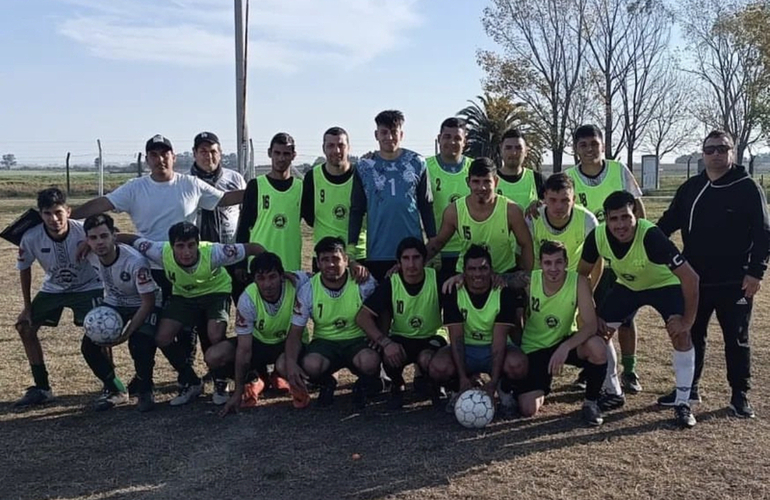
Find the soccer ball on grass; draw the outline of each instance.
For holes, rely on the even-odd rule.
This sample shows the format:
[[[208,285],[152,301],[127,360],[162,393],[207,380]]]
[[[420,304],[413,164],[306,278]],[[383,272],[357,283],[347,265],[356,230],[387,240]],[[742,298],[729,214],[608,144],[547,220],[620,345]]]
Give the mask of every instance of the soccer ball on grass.
[[[463,426],[467,428],[482,428],[488,425],[494,419],[494,405],[492,400],[486,392],[480,389],[470,389],[460,394],[455,403],[454,410],[457,421]]]

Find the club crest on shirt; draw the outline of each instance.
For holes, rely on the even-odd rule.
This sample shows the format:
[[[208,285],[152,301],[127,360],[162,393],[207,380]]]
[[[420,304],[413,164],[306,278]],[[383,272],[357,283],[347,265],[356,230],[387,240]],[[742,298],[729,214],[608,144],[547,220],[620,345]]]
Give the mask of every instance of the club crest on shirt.
[[[347,208],[343,205],[338,205],[334,207],[333,212],[335,218],[339,220],[340,220],[344,219],[347,215]]]
[[[244,328],[248,326],[248,324],[244,317],[242,315],[237,309],[236,312],[236,327],[240,328]]]
[[[147,241],[144,241],[139,244],[138,248],[137,248],[139,252],[145,254],[149,250],[151,246],[151,242]]]
[[[226,257],[231,258],[237,255],[237,249],[235,245],[231,244],[227,244],[223,246],[223,252]]]
[[[421,317],[417,316],[412,316],[414,317],[410,318],[409,323],[412,328],[417,329],[421,328],[423,324],[423,320]]]
[[[556,316],[550,315],[545,318],[545,322],[548,327],[551,328],[556,328],[560,325],[560,321]]]
[[[623,273],[622,276],[624,279],[630,282],[631,282],[635,281],[636,277],[633,275],[627,273]]]
[[[120,274],[120,277],[121,281],[125,282],[129,282],[131,280],[131,276],[128,272],[124,271],[123,270]]]
[[[341,318],[334,320],[334,326],[339,329],[340,329],[344,328],[347,324],[347,322],[345,319]]]
[[[278,214],[273,218],[273,223],[275,227],[281,229],[285,227],[287,223],[287,219],[285,215],[283,214]]]
[[[139,285],[144,285],[152,281],[151,273],[149,269],[143,267],[138,270],[137,275],[137,281]]]

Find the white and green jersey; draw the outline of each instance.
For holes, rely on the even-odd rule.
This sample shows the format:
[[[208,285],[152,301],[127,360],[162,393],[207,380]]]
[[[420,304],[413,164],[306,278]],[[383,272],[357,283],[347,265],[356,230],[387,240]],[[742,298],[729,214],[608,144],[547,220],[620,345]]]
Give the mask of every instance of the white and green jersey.
[[[310,280],[306,272],[298,271],[293,273],[297,278],[297,286],[295,287],[289,282],[284,280],[280,297],[276,302],[272,303],[266,301],[259,296],[258,290],[242,293],[237,303],[235,331],[236,335],[253,335],[264,342],[266,338],[261,336],[266,327],[260,328],[260,324],[265,325],[270,322],[275,323],[280,315],[280,322],[284,323],[284,313],[286,313],[285,320],[285,325],[281,324],[276,330],[288,331],[291,322],[291,318],[297,291]],[[262,303],[256,304],[255,298]],[[262,311],[265,317],[259,317]]]
[[[45,273],[40,291],[50,293],[82,292],[101,289],[103,285],[95,268],[86,260],[78,262],[77,257],[78,245],[87,240],[82,222],[68,219],[69,230],[63,241],[54,241],[45,230],[45,225],[41,224],[28,230],[22,237],[18,251],[17,269],[21,271],[30,268],[37,259]]]
[[[103,265],[95,254],[91,253],[87,256],[89,261],[97,270],[104,285],[104,303],[117,307],[137,308],[142,305],[141,294],[158,292],[159,289],[152,276],[149,262],[136,250],[130,246],[123,244],[117,244],[117,259],[111,264],[107,266]],[[160,294],[156,293],[156,304],[160,305]]]

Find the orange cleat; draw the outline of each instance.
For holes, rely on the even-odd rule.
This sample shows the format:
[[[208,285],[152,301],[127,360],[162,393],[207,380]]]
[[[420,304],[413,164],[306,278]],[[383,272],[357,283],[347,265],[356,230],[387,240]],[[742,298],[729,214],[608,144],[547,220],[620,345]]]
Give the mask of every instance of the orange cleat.
[[[263,381],[259,378],[254,381],[245,385],[240,407],[243,408],[249,408],[257,406],[259,395],[263,392],[265,385]]]
[[[310,404],[310,397],[309,393],[305,390],[299,388],[295,388],[290,386],[290,390],[292,397],[292,401],[294,408],[300,409],[305,408]]]
[[[278,373],[274,371],[270,377],[270,383],[272,388],[279,391],[285,391],[287,392],[291,390],[290,385],[287,380],[281,377]]]

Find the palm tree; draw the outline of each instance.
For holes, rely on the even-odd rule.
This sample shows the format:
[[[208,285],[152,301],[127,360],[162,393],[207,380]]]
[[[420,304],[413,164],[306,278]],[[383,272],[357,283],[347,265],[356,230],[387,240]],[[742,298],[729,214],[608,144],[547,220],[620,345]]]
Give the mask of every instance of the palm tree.
[[[508,129],[519,128],[525,135],[530,150],[524,166],[539,171],[542,160],[543,142],[541,137],[535,133],[524,104],[512,102],[508,97],[487,95],[476,97],[479,102],[469,101],[470,105],[460,111],[458,115],[464,118],[467,123],[467,138],[466,155],[472,158],[476,158],[484,156],[492,159],[498,166],[502,165],[500,150],[503,135]]]

